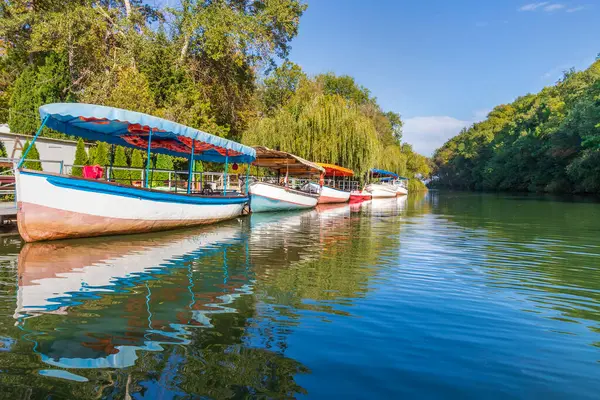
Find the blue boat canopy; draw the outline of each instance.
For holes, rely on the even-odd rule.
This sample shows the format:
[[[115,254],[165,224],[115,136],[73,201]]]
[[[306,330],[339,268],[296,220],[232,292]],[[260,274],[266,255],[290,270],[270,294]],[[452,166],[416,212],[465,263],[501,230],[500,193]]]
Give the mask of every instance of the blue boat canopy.
[[[112,144],[146,150],[148,146],[148,139],[152,130],[150,145],[152,152],[181,157],[189,158],[194,146],[194,160],[224,163],[227,156],[229,162],[250,163],[256,158],[256,151],[251,147],[164,119],[137,112],[97,105],[77,103],[55,103],[41,106],[39,110],[42,121],[48,116],[45,125],[56,131],[90,140],[100,141]]]
[[[397,178],[399,177],[398,174],[389,171],[378,169],[371,169],[370,171],[373,177],[386,177]]]
[[[384,182],[388,181],[399,180],[407,180],[409,179],[401,176],[398,176],[398,178],[388,177],[381,178],[380,180]]]

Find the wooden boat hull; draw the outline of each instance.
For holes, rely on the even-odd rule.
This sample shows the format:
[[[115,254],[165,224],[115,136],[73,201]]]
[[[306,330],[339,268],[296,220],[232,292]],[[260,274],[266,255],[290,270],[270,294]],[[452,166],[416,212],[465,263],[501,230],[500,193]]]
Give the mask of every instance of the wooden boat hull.
[[[408,194],[408,189],[404,187],[400,186],[398,186],[397,189],[397,195],[400,196],[404,196]]]
[[[366,186],[365,190],[371,194],[373,198],[389,198],[397,196],[397,190],[394,186],[386,184],[377,183],[373,183]]]
[[[308,184],[314,192],[320,190],[320,195],[318,200],[318,204],[339,203],[344,203],[349,201],[350,196],[350,192],[343,191],[326,186],[321,187],[313,183]]]
[[[260,182],[256,182],[251,184],[249,188],[250,198],[250,207],[252,212],[292,211],[297,210],[314,208],[317,204],[319,196],[275,185]]]
[[[365,201],[368,201],[372,199],[372,194],[364,190],[362,191],[354,191],[350,193],[350,197],[349,199],[350,203],[357,203]]]
[[[240,216],[248,198],[239,196],[221,197],[207,197],[161,192],[153,190],[130,187],[106,182],[70,177],[35,171],[24,170],[15,172],[17,186],[17,201],[18,205],[17,220],[19,232],[26,242],[83,237],[138,233],[171,229],[212,223]]]

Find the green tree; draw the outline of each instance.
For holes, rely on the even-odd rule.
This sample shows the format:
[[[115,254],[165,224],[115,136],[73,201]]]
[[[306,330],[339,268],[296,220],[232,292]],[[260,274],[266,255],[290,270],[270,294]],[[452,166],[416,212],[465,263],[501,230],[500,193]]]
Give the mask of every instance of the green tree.
[[[598,103],[600,96],[600,61],[596,61],[585,71],[568,70],[556,85],[544,88],[538,93],[520,97],[510,104],[500,105],[490,112],[484,121],[477,123],[446,142],[434,155],[437,185],[451,188],[547,192],[579,192],[598,193],[600,189],[597,151],[600,144],[600,107]]]
[[[138,168],[142,169],[145,167],[143,155],[142,151],[134,149],[132,153],[131,160],[131,168]],[[141,181],[142,175],[142,170],[131,170],[130,173],[130,179],[133,181]]]
[[[86,165],[95,165],[96,155],[97,151],[97,147],[93,146],[90,146],[88,150],[88,157]]]
[[[275,69],[269,76],[265,78],[262,90],[261,100],[264,106],[266,113],[271,114],[278,108],[287,104],[287,103],[295,93],[302,79],[306,79],[307,77],[298,65],[289,61],[285,61],[282,65]]]
[[[157,154],[156,159],[155,170],[166,170],[173,171],[173,160],[171,156],[162,154]],[[167,172],[154,171],[152,175],[152,186],[154,187],[165,186],[169,178],[169,173]]]
[[[110,163],[110,156],[109,152],[110,145],[104,142],[97,142],[96,150],[93,158],[90,163],[96,165],[106,168]]]
[[[73,162],[74,166],[73,165],[71,173],[73,176],[77,176],[81,177],[83,175],[81,166],[88,164],[88,156],[85,149],[85,145],[83,139],[79,137],[76,147],[75,158]]]
[[[36,78],[36,74],[34,68],[30,66],[24,69],[15,82],[11,89],[11,95],[9,103],[10,108],[9,113],[9,118],[8,122],[12,132],[23,134],[32,134],[36,131],[40,124],[39,116],[37,111],[38,103],[35,92]]]
[[[121,146],[116,146],[113,165],[115,167],[126,167],[128,166],[125,152],[125,148]],[[126,183],[130,183],[130,171],[126,170],[115,168],[113,175],[116,182],[125,184]]]
[[[41,162],[33,160],[40,160],[40,155],[35,143],[31,147],[31,148],[27,154],[26,159],[31,161],[27,161],[23,164],[24,168],[32,170],[42,171],[42,167]],[[29,148],[31,142],[26,141],[24,145],[24,151]]]
[[[6,158],[7,157],[8,157],[6,148],[4,142],[0,140],[0,157]],[[1,167],[0,170],[1,173],[10,169],[10,167]]]

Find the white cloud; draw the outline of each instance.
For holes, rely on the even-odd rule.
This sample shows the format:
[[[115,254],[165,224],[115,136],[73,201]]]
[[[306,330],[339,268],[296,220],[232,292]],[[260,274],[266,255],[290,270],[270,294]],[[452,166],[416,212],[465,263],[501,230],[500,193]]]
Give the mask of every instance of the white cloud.
[[[435,150],[445,143],[450,138],[458,134],[460,130],[471,125],[474,121],[466,121],[447,116],[429,116],[425,117],[420,117],[408,118],[405,122],[403,128],[403,141],[412,145],[414,150],[419,153],[427,156],[431,156]]]
[[[518,9],[520,10],[518,11],[534,11],[539,8],[545,6],[549,4],[549,2],[538,2],[536,3],[531,3],[524,5]]]
[[[517,10],[521,11],[525,11],[532,12],[542,11],[547,13],[551,13],[556,11],[563,10],[566,12],[571,13],[583,10],[587,7],[583,6],[574,6],[569,8],[564,4],[560,3],[556,3],[545,1],[543,2],[538,2],[526,4],[522,6]]]
[[[480,22],[476,22],[475,26],[479,28],[487,27],[490,24],[486,21],[478,21]]]
[[[431,156],[435,150],[443,145],[447,140],[456,135],[464,128],[468,128],[474,123],[484,120],[492,110],[488,109],[474,110],[473,117],[469,120],[462,120],[447,116],[430,116],[409,118],[404,121],[403,130],[403,141],[412,145],[414,150],[419,153],[426,156]]]
[[[552,4],[544,7],[544,11],[549,12],[551,12],[559,10],[565,8],[565,5],[556,3],[557,4]]]

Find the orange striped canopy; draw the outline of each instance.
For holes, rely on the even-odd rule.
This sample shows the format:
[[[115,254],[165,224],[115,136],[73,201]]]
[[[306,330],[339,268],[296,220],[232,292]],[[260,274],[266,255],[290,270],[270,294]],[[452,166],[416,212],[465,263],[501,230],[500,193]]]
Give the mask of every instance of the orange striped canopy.
[[[320,163],[316,163],[325,169],[326,171],[326,176],[353,176],[354,174],[352,170],[339,166],[332,164]]]

